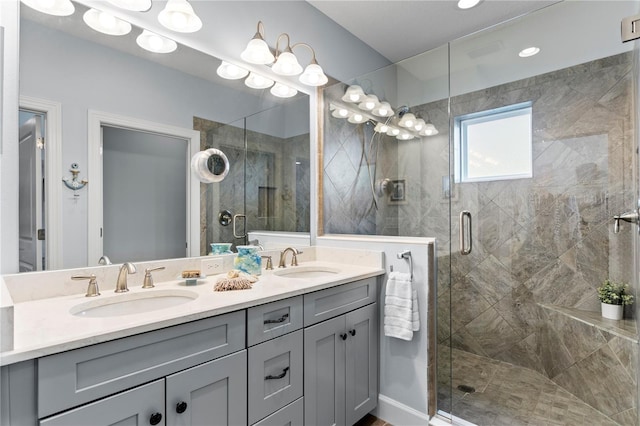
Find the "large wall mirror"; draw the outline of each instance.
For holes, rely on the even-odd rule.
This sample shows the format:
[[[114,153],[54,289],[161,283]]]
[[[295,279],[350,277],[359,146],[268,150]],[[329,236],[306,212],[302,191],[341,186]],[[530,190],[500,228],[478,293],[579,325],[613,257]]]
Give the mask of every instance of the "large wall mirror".
[[[40,124],[32,142],[34,154],[20,170],[20,181],[30,198],[21,211],[21,246],[32,243],[33,261],[21,263],[21,271],[82,267],[97,264],[100,256],[107,255],[114,263],[207,254],[211,242],[245,243],[247,231],[278,231],[309,232],[309,95],[299,93],[288,100],[272,96],[269,91],[249,89],[239,80],[224,80],[215,74],[221,60],[182,45],[170,54],[151,53],[140,48],[135,41],[142,30],[134,28],[129,34],[116,37],[98,33],[86,26],[81,18],[87,7],[75,3],[76,11],[69,17],[47,16],[21,4],[20,57],[20,124]],[[221,182],[200,183],[189,169],[192,156],[199,151],[213,148],[222,151],[230,161],[227,176]],[[114,224],[114,212],[134,206],[145,226],[136,226],[132,220]],[[168,215],[184,215],[184,221],[155,222],[168,210],[163,204],[171,186],[171,204],[182,204]],[[242,218],[235,234],[217,219],[222,209]],[[144,247],[164,246],[159,237],[186,239],[169,251],[144,251]],[[63,185],[62,178],[76,176],[77,190]],[[107,182],[109,176],[125,179],[131,184]],[[131,239],[141,241],[140,248],[132,251]],[[105,252],[104,241],[109,241],[110,252]],[[102,163],[108,158],[116,161],[108,165]],[[128,248],[119,254],[117,246]],[[35,187],[42,189],[42,195],[37,195]]]

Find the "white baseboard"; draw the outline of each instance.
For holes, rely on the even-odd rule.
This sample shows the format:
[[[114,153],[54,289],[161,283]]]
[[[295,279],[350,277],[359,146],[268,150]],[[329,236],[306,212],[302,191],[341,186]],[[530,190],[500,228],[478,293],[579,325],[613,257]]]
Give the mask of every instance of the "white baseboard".
[[[425,426],[429,424],[429,416],[425,413],[423,413],[408,406],[379,393],[378,403],[378,407],[371,413],[375,416],[393,425],[412,426]]]

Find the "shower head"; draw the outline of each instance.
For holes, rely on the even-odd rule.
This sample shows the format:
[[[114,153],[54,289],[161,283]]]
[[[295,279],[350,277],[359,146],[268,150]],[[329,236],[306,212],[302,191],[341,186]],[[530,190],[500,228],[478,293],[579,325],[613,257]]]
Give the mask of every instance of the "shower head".
[[[407,106],[400,106],[396,111],[396,115],[400,118],[402,118],[402,116],[408,112],[409,112],[409,107]]]

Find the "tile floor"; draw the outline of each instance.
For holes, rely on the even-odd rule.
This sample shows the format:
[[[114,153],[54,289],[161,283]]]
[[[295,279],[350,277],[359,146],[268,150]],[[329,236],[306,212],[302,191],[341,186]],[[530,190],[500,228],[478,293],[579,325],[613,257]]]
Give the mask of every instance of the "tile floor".
[[[596,410],[537,372],[521,367],[454,349],[452,354],[453,376],[453,415],[482,426],[496,425],[523,426],[586,426],[614,426],[620,424]],[[456,388],[460,385],[466,385],[475,387],[475,393],[465,393]],[[448,395],[439,393],[439,403],[447,404]]]

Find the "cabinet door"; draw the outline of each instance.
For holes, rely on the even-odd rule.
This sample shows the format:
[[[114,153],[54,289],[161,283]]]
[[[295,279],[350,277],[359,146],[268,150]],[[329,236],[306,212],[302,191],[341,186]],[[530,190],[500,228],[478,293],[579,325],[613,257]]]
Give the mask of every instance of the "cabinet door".
[[[40,426],[84,426],[88,425],[97,426],[101,425],[118,426],[135,426],[154,425],[165,426],[164,410],[164,381],[162,379],[100,400],[86,405],[40,421]]]
[[[345,425],[345,341],[346,337],[345,316],[343,315],[306,328],[304,332],[304,408],[305,426],[314,426]]]
[[[351,426],[377,406],[378,392],[378,317],[377,304],[372,304],[346,314],[346,328],[348,335],[346,343],[346,423]]]
[[[247,352],[243,351],[223,357],[166,377],[166,402],[167,424],[171,426],[232,425],[247,425]]]

